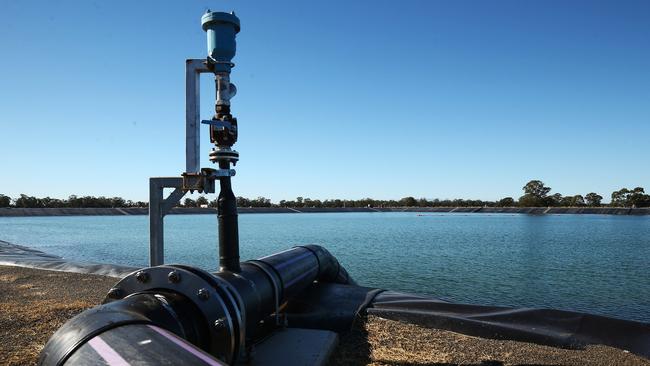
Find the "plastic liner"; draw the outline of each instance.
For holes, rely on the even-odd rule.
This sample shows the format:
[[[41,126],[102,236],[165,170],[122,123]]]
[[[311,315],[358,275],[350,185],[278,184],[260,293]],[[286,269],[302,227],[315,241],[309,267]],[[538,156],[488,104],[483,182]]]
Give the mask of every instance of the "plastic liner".
[[[69,261],[57,256],[45,253],[41,251],[29,248],[24,246],[13,244],[0,240],[0,265],[9,265],[41,269],[60,271],[102,275],[112,277],[121,278],[138,269],[137,267],[133,267],[109,264],[87,263]]]
[[[441,329],[479,337],[527,342],[565,348],[580,349],[589,344],[601,344],[629,351],[638,355],[650,358],[650,324],[582,313],[547,309],[528,309],[452,303],[429,297],[355,286],[334,284],[316,284],[301,297],[290,302],[286,309],[288,326],[296,327],[333,330],[338,332],[350,329],[358,314],[364,311],[368,314],[431,328]]]
[[[358,314],[366,308],[373,300],[375,296],[383,290],[352,285],[345,285],[330,283],[317,283],[289,302],[285,310],[287,322],[290,327],[328,330],[340,332],[349,330]]]
[[[423,296],[387,291],[377,295],[368,309],[367,313],[389,319],[407,322],[430,328],[443,329],[484,338],[503,339],[528,342],[566,348],[580,348],[588,344],[598,344],[610,346],[629,351],[642,356],[650,358],[650,324],[583,313],[546,309],[512,308],[451,303]]]

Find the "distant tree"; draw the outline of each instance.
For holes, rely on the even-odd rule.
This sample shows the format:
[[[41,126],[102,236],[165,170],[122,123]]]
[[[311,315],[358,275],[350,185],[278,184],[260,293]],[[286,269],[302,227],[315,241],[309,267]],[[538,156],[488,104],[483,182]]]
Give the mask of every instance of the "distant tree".
[[[126,206],[126,202],[123,198],[119,197],[114,197],[110,198],[110,203],[111,207],[116,208],[124,207]]]
[[[543,199],[545,200],[544,201],[546,206],[567,206],[571,203],[566,200],[570,198],[568,197],[563,197],[560,193],[556,193],[554,194]]]
[[[551,189],[550,187],[546,187],[542,181],[538,180],[531,180],[522,188],[524,192],[523,196],[519,198],[519,205],[523,207],[540,207],[549,205],[549,201],[547,200],[547,196]]]
[[[545,206],[544,201],[534,196],[526,194],[526,195],[521,196],[518,200],[518,206],[523,207],[540,207]]]
[[[626,207],[628,204],[628,196],[630,192],[627,188],[622,188],[621,190],[615,191],[611,194],[611,202],[610,204],[615,207]]]
[[[525,194],[531,195],[535,197],[542,198],[546,197],[551,190],[551,188],[546,186],[542,181],[538,180],[531,180],[522,188]]]
[[[399,205],[403,207],[416,207],[418,204],[417,200],[413,197],[409,197],[406,197],[399,200]]]
[[[206,205],[207,206],[209,202],[207,198],[204,196],[199,196],[196,201],[196,205],[197,207],[201,207],[204,205]]]
[[[251,207],[250,200],[244,197],[239,196],[236,198],[237,202],[237,206],[240,207]]]
[[[184,206],[187,207],[195,207],[197,206],[196,201],[188,197],[184,201]]]
[[[592,192],[588,193],[585,197],[585,201],[588,206],[593,207],[597,207],[601,206],[601,201],[604,198],[596,193]]]
[[[581,195],[576,195],[571,198],[571,206],[574,207],[579,207],[587,205],[585,203],[584,197]]]
[[[40,202],[40,206],[42,207],[53,208],[57,208],[66,207],[67,203],[66,201],[54,198],[46,197],[44,198],[38,199]]]
[[[626,188],[623,188],[618,191],[613,192],[611,195],[611,205],[617,207],[650,207],[650,195],[646,194],[643,187],[635,187],[634,189],[630,190]]]
[[[644,188],[640,187],[635,187],[629,194],[627,199],[629,207],[646,207],[650,206],[650,196],[645,193]]]
[[[560,198],[557,202],[557,206],[566,207],[572,206],[572,203],[573,197],[569,196],[562,196],[564,197],[560,197]]]
[[[37,198],[32,196],[28,196],[24,194],[21,194],[19,198],[16,199],[14,203],[15,207],[24,208],[35,208],[39,207],[39,202]]]
[[[497,206],[500,207],[513,207],[515,206],[515,202],[513,198],[511,197],[505,197],[497,202]]]
[[[10,207],[11,202],[11,198],[10,197],[3,194],[0,194],[0,207]]]
[[[250,206],[255,207],[271,207],[271,200],[267,198],[260,196],[255,199],[248,201],[250,202]],[[310,205],[313,204],[313,201],[306,199],[305,198],[305,202],[308,200],[310,201]]]

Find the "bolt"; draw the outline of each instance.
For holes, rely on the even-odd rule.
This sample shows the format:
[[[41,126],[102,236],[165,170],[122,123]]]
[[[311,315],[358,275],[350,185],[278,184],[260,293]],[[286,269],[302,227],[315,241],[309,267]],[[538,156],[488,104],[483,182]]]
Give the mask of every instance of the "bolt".
[[[208,299],[210,294],[209,293],[207,289],[203,288],[202,288],[197,292],[197,296],[202,300],[206,300]]]
[[[180,272],[179,274],[176,270],[172,271],[168,274],[168,278],[169,282],[173,283],[177,283],[181,281]]]
[[[119,299],[122,297],[122,293],[121,289],[117,288],[111,288],[108,293],[108,298],[115,299]]]
[[[222,318],[215,320],[214,325],[214,326],[217,330],[221,330],[225,328],[226,324],[225,319],[223,318]]]
[[[136,279],[140,282],[144,283],[148,282],[149,278],[149,274],[143,271],[138,271],[135,276]]]

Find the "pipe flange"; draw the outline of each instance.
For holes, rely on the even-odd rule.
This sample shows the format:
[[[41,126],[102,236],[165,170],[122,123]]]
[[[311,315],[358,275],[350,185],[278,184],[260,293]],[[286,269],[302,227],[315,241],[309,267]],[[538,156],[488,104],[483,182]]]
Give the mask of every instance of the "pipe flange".
[[[214,163],[223,162],[229,162],[235,164],[239,159],[239,153],[235,150],[234,150],[229,147],[216,147],[211,150],[209,154],[209,160]]]
[[[246,324],[245,305],[238,291],[228,282],[204,270],[190,266],[178,265],[174,266],[190,271],[211,283],[215,290],[220,293],[224,300],[229,313],[233,315],[233,330],[230,335],[230,340],[232,345],[230,349],[233,355],[233,365],[241,351],[245,347],[246,337],[245,331],[246,329]]]
[[[206,351],[218,358],[230,364],[236,355],[233,351],[239,346],[233,342],[232,334],[238,334],[238,326],[229,309],[232,306],[227,306],[224,302],[223,292],[216,289],[212,282],[182,266],[166,265],[141,269],[126,276],[112,288],[103,303],[107,303],[148,291],[163,290],[178,293],[184,296],[198,308],[209,326],[210,338],[209,347]]]

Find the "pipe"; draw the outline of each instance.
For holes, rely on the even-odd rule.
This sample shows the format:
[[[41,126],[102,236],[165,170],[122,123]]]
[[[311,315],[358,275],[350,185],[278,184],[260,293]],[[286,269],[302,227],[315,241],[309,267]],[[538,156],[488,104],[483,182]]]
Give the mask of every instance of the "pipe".
[[[164,360],[166,365],[210,365],[214,366],[227,365],[171,332],[154,325],[136,324],[131,324],[111,329],[90,339],[79,348],[68,360],[65,364],[91,365],[99,363],[98,357],[109,365],[130,365],[151,364],[151,357],[152,353],[158,360]]]
[[[315,281],[354,284],[347,273],[330,253],[320,246],[309,245],[294,248],[266,257],[242,263],[240,272],[221,271],[213,274],[188,266],[161,266],[142,269],[123,278],[109,293],[103,305],[84,311],[63,325],[50,339],[41,354],[39,365],[105,365],[105,359],[95,346],[106,344],[122,359],[144,365],[159,364],[170,352],[178,356],[171,364],[203,364],[207,362],[191,350],[202,349],[220,362],[232,364],[243,357],[252,341],[266,334],[268,330],[259,325],[275,313],[277,319],[282,304],[301,293]],[[147,339],[158,342],[148,347]],[[171,333],[180,339],[165,337]]]
[[[218,215],[219,264],[221,271],[239,272],[241,270],[240,265],[238,228],[238,218],[236,198],[232,190],[230,177],[222,177],[220,180],[220,192],[217,203]],[[220,162],[218,166],[222,169],[230,169],[229,162]]]

